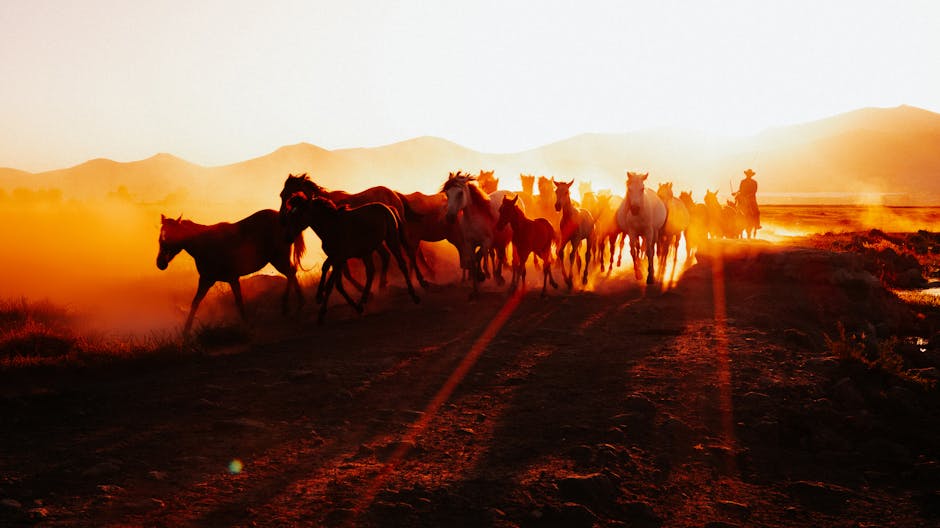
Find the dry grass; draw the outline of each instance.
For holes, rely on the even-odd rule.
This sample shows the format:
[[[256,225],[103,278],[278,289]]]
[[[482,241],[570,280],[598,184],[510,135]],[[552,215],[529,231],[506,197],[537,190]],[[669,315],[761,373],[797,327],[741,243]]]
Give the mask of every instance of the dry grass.
[[[900,379],[915,383],[926,389],[934,389],[937,381],[925,378],[907,367],[904,357],[898,350],[899,340],[896,336],[881,341],[875,342],[867,337],[864,333],[856,333],[848,334],[841,321],[837,326],[837,336],[834,338],[824,333],[824,338],[829,351],[843,362],[857,362],[872,370],[880,371]]]

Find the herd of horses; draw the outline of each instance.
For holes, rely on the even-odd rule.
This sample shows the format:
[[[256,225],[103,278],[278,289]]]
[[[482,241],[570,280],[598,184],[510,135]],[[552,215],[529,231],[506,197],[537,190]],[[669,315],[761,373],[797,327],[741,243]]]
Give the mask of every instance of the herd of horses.
[[[426,289],[429,285],[421,270],[432,271],[421,250],[421,242],[449,241],[457,250],[464,279],[473,283],[471,297],[478,295],[480,283],[491,278],[499,285],[505,284],[503,269],[512,248],[510,291],[525,287],[529,255],[542,272],[542,296],[546,295],[548,285],[558,289],[552,270],[556,265],[569,290],[574,288],[575,266],[580,271],[582,284],[587,285],[592,262],[607,274],[621,264],[623,248],[628,240],[636,279],[643,280],[642,259],[646,260],[646,283],[654,284],[657,267],[663,274],[670,252],[676,265],[680,244],[684,239],[687,262],[699,245],[709,238],[750,238],[756,235],[757,219],[747,213],[752,209],[730,201],[721,206],[716,192],[706,191],[703,204],[694,202],[689,191],[675,197],[671,183],[660,183],[656,192],[646,186],[649,173],[628,172],[624,197],[605,191],[593,193],[589,182],[579,183],[580,204],[571,198],[573,180],[566,182],[540,176],[535,194],[536,176],[521,174],[522,192],[501,190],[492,170],[473,175],[458,171],[450,173],[438,194],[401,193],[380,185],[355,194],[321,187],[306,174],[288,176],[281,191],[279,211],[261,210],[238,222],[207,225],[161,216],[157,267],[163,271],[177,254],[184,250],[194,258],[200,280],[182,334],[189,334],[198,306],[212,285],[220,281],[230,284],[239,313],[245,317],[239,277],[258,271],[269,263],[288,278],[281,305],[286,314],[291,291],[295,291],[300,308],[305,302],[296,273],[305,250],[303,231],[310,227],[320,239],[325,256],[315,299],[320,303],[318,322],[324,321],[330,295],[334,289],[360,314],[369,298],[375,273],[375,255],[380,259],[380,287],[385,287],[390,260],[395,260],[414,303],[420,302],[410,276]],[[349,260],[361,260],[366,271],[363,284],[350,273]],[[343,284],[344,278],[362,292],[354,301]]]

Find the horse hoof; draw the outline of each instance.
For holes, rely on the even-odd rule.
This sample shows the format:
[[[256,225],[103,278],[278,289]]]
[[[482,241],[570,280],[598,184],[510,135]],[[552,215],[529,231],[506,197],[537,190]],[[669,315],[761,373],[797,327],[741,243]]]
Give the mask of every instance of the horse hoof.
[[[416,304],[420,304],[420,299],[417,295],[413,295],[412,298],[414,303]]]
[[[430,283],[426,280],[421,280],[420,279],[419,284],[424,290],[428,290],[430,285]]]
[[[654,284],[655,281],[654,281],[653,277],[648,277],[646,282],[649,286],[650,285]]]

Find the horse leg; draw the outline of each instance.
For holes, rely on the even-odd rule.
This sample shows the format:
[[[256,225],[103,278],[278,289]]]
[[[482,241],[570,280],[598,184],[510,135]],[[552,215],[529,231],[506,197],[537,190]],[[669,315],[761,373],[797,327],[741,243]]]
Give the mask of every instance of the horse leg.
[[[386,242],[402,273],[406,283],[409,292],[415,304],[420,303],[420,299],[417,295],[410,279],[410,276],[407,265],[402,255],[402,252],[398,240],[398,239],[394,233],[391,237],[387,237]]]
[[[594,246],[594,242],[590,236],[586,241],[585,246],[585,261],[582,278],[582,284],[586,286],[588,282],[588,273],[590,265],[592,253],[592,247]]]
[[[381,260],[381,271],[379,287],[384,290],[387,286],[387,278],[390,259],[389,250],[380,245],[376,250],[378,253]],[[396,259],[401,259],[401,254],[400,247],[396,249],[395,254]]]
[[[191,303],[191,307],[184,326],[183,333],[184,338],[188,336],[198,307],[201,302],[214,282],[200,276],[196,293]]]
[[[345,266],[345,262],[342,262],[340,268],[334,267],[327,280],[324,286],[324,292],[318,316],[318,324],[323,324],[327,310],[329,297],[332,292],[333,286],[337,279],[341,280],[340,277],[342,273],[342,266]]]
[[[366,276],[364,287],[361,298],[359,302],[359,312],[361,313],[364,307],[365,303],[369,300],[371,288],[375,272],[376,271],[372,257],[363,259]]]
[[[618,268],[621,267],[622,261],[622,257],[625,243],[626,243],[628,236],[626,233],[617,235],[620,241],[618,247],[617,264],[616,264]],[[631,246],[631,255],[633,250]],[[631,242],[632,245],[632,239]]]
[[[333,281],[332,286],[340,293],[350,306],[351,306],[355,309],[357,313],[362,313],[362,306],[354,301],[345,289],[342,282],[342,276],[338,276],[334,273],[330,276]],[[371,256],[366,258],[372,258]]]
[[[566,278],[566,283],[568,286],[569,290],[573,289],[573,279],[575,271],[575,261],[576,259],[580,261],[580,239],[576,243],[573,239],[571,242],[571,251],[569,255],[569,264],[568,275]]]
[[[428,271],[429,275],[433,276],[434,272],[427,261],[420,246],[420,241],[418,241],[414,244],[409,243],[407,250],[409,253],[409,258],[415,270],[415,277],[416,279],[423,289],[428,290],[429,284],[420,270],[419,261],[420,260]]]
[[[636,236],[630,236],[630,252],[633,262],[636,280],[640,280],[642,277],[642,273],[640,268],[639,257],[639,244],[638,235]]]
[[[653,236],[649,236],[644,240],[645,251],[647,255],[647,271],[648,273],[646,282],[649,284],[654,284],[654,262],[657,248],[655,239]]]
[[[331,258],[327,258],[322,265],[320,278],[316,294],[316,303],[323,303],[327,280],[332,265]]]
[[[235,301],[236,305],[240,314],[242,320],[246,320],[246,317],[243,300],[239,279],[237,278],[229,282]]]

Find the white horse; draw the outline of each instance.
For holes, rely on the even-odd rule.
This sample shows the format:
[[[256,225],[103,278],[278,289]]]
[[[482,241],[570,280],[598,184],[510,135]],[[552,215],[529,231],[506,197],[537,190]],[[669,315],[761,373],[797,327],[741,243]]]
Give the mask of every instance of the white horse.
[[[556,250],[563,277],[570,290],[573,286],[574,260],[579,255],[581,242],[586,240],[582,284],[587,285],[591,255],[595,245],[594,234],[594,219],[590,212],[584,209],[578,209],[572,203],[570,197],[570,188],[574,181],[573,179],[568,183],[554,181],[556,198],[554,207],[556,211],[561,211],[562,215],[560,223],[560,242]],[[564,249],[569,243],[572,249],[569,258],[569,272],[565,274],[564,261]]]
[[[450,174],[442,189],[447,198],[445,218],[447,222],[458,222],[462,237],[460,255],[462,267],[470,272],[473,283],[472,298],[478,296],[478,285],[482,276],[481,261],[494,246],[497,236],[496,224],[498,217],[493,214],[489,197],[478,187],[473,176],[459,172]]]
[[[646,188],[644,182],[648,177],[648,173],[643,174],[628,172],[626,184],[626,197],[617,212],[617,222],[630,239],[630,249],[637,281],[642,278],[639,266],[641,248],[646,258],[648,263],[647,284],[654,284],[654,265],[656,246],[667,216],[666,207],[654,191]],[[642,237],[642,249],[640,243],[640,237]]]

